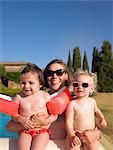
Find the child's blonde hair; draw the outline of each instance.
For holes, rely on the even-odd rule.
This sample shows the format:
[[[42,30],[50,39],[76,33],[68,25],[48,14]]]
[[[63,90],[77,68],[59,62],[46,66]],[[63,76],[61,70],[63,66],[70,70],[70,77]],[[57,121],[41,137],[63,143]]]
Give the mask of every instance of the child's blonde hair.
[[[77,69],[73,76],[74,81],[78,76],[82,75],[86,75],[91,77],[93,82],[93,91],[89,94],[91,95],[96,92],[97,82],[97,74],[95,73],[88,72],[87,70]]]

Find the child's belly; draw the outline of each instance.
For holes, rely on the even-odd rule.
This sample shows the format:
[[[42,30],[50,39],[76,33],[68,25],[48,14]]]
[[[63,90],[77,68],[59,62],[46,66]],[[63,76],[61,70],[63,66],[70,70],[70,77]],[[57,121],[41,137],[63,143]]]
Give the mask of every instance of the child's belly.
[[[79,132],[80,133],[81,133],[87,130],[91,130],[95,128],[95,122],[94,121],[90,122],[90,121],[86,123],[84,122],[80,123],[79,121],[79,123],[75,122],[74,127],[75,131]]]

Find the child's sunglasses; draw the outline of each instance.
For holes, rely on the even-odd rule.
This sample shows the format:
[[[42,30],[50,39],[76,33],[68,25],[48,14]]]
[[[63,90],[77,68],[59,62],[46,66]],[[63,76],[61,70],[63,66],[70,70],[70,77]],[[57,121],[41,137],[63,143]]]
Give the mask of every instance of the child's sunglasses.
[[[87,83],[83,83],[80,85],[84,88],[86,88],[90,85]],[[73,87],[78,88],[76,87],[80,86],[78,82],[74,82],[73,85]]]
[[[55,73],[57,76],[62,76],[65,72],[65,70],[61,69],[59,69],[55,71],[49,70],[47,71],[46,75],[49,77],[54,76]]]

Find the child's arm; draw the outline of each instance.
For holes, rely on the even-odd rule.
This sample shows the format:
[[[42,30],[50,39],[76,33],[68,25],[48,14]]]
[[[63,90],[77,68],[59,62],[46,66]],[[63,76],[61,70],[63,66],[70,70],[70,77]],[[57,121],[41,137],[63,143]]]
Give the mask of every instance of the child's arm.
[[[21,115],[19,113],[20,110],[18,110],[18,114],[16,114],[16,115],[12,117],[13,121],[18,122],[16,123],[21,123],[21,124],[24,128],[29,129],[34,128],[33,123],[33,121],[32,123],[28,117],[24,117]],[[19,94],[17,94],[14,99],[19,105],[21,97]],[[20,109],[20,108],[19,107],[19,109]]]
[[[67,134],[69,138],[71,146],[73,147],[77,145],[80,145],[81,143],[81,142],[78,136],[77,136],[75,131],[74,130],[74,101],[71,101],[68,106],[66,110],[66,128]]]
[[[68,137],[71,138],[75,136],[74,125],[73,127],[74,123],[74,111],[73,104],[74,106],[74,101],[71,101],[68,106],[66,110],[66,117],[65,115],[66,119],[66,129]]]
[[[99,125],[100,123],[100,127],[104,128],[107,127],[107,122],[103,114],[99,108],[98,108],[95,100],[94,99],[95,110],[95,114],[96,116],[100,121]]]

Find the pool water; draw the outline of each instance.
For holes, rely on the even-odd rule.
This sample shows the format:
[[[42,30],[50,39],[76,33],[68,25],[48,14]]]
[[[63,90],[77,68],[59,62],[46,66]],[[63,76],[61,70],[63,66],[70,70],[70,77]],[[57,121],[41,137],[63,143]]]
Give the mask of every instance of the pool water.
[[[7,115],[0,112],[0,137],[4,137],[3,138],[7,137],[8,139],[8,137],[11,138],[17,138],[18,137],[18,133],[16,132],[9,132],[6,127],[8,122],[11,120],[11,117]]]

